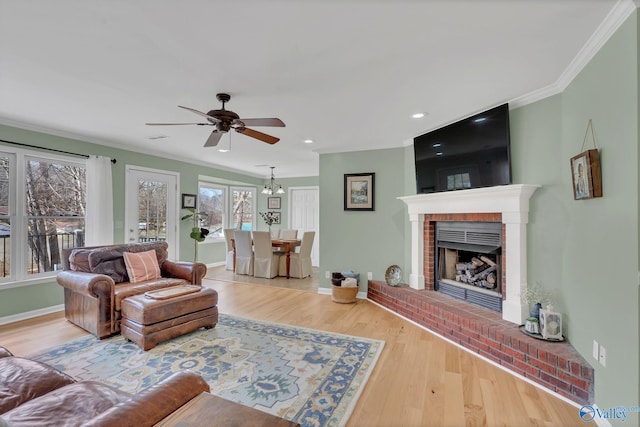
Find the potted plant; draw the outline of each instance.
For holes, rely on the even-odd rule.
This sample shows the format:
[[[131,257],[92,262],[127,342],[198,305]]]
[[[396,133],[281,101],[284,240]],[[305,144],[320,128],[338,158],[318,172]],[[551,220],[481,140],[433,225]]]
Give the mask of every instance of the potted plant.
[[[194,222],[190,232],[190,238],[194,239],[194,262],[197,262],[198,252],[198,242],[203,242],[210,231],[206,228],[199,226],[202,217],[207,215],[204,213],[200,213],[194,208],[189,208],[190,213],[182,217],[181,220],[186,220],[190,219]]]
[[[265,212],[259,212],[260,215],[268,226],[269,230],[270,233],[271,231],[271,225],[276,221],[276,217],[272,212],[268,212],[264,213]]]

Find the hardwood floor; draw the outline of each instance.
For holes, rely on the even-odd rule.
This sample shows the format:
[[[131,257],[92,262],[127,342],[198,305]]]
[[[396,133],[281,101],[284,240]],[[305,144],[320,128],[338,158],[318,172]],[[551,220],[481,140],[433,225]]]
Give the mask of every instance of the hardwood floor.
[[[449,343],[429,332],[368,301],[359,300],[354,304],[334,304],[329,296],[318,294],[315,289],[301,290],[256,283],[251,284],[215,279],[205,279],[205,285],[219,291],[219,311],[223,313],[317,329],[384,340],[386,345],[362,394],[358,400],[347,426],[554,426],[581,425],[578,408],[532,385]],[[19,355],[27,355],[86,334],[83,330],[72,325],[65,320],[61,312],[0,327],[0,343]]]

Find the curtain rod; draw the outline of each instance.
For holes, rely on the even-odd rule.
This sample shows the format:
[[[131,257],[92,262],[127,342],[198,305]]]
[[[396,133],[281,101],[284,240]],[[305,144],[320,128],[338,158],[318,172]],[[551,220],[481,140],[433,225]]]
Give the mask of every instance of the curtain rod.
[[[76,153],[55,149],[43,147],[27,144],[14,142],[0,139],[0,142],[13,145],[32,148],[49,151],[61,153],[78,156],[82,157],[89,158],[89,155],[82,154]],[[111,159],[111,164],[116,164],[117,160],[115,159]]]

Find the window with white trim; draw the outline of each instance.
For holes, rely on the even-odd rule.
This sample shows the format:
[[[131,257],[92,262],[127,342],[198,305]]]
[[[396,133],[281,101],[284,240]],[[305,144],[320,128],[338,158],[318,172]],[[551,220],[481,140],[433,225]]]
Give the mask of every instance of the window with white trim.
[[[13,153],[0,151],[0,282],[12,282],[41,277],[53,277],[56,271],[62,268],[62,249],[84,245],[86,193],[85,162],[53,156],[43,156],[37,153],[20,150]]]
[[[256,187],[245,187],[227,186],[204,181],[200,181],[198,192],[198,211],[200,215],[200,227],[209,229],[209,234],[204,241],[218,241],[224,239],[223,229],[230,228],[248,230],[255,230],[256,205],[255,201]]]

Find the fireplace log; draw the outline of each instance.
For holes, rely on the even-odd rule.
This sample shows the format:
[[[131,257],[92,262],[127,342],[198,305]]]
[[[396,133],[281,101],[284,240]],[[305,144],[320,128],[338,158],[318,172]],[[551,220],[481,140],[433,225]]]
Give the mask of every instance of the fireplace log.
[[[485,256],[480,256],[480,259],[484,262],[490,265],[490,266],[494,266],[497,264],[489,258]]]
[[[492,272],[497,270],[497,266],[495,265],[488,268],[473,276],[468,279],[472,282],[474,282],[478,280],[484,279]]]

